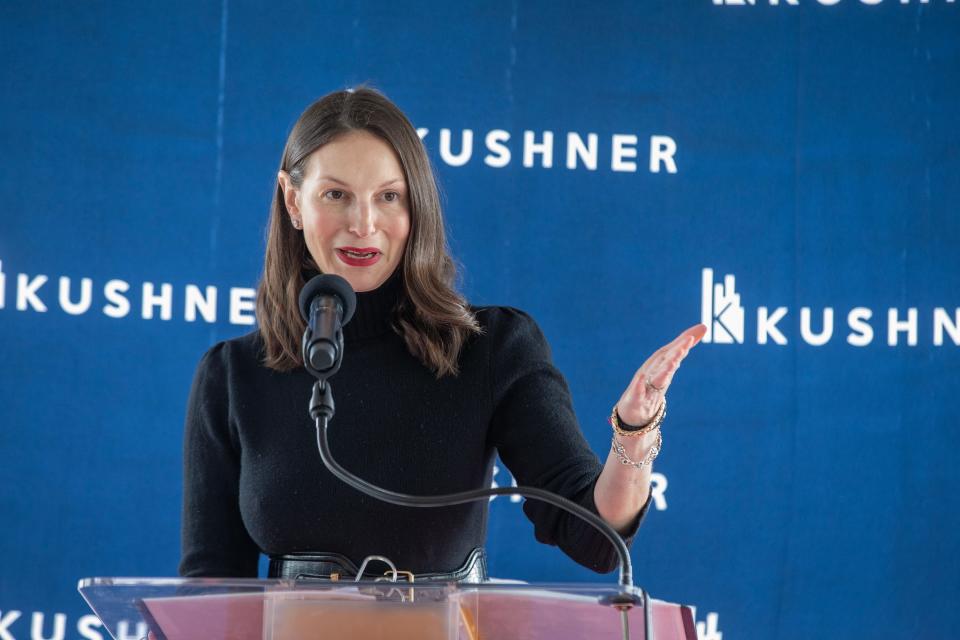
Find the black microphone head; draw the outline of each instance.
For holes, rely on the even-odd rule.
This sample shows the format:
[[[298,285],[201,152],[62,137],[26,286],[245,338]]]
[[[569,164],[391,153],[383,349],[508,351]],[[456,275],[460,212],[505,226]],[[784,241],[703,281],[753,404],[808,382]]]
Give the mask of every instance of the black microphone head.
[[[311,303],[316,296],[325,294],[337,296],[340,300],[343,308],[343,317],[341,321],[341,326],[345,326],[351,319],[356,309],[356,294],[347,280],[340,276],[333,274],[322,274],[314,277],[305,284],[299,296],[299,307],[301,314],[305,321],[309,322],[310,310]]]

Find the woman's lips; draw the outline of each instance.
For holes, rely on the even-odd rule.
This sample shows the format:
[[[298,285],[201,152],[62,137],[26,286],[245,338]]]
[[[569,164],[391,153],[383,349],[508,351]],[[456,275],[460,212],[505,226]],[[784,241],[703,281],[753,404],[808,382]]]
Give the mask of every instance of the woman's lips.
[[[362,267],[372,266],[378,262],[383,255],[377,248],[370,248],[342,247],[336,249],[336,253],[340,260],[349,266]]]

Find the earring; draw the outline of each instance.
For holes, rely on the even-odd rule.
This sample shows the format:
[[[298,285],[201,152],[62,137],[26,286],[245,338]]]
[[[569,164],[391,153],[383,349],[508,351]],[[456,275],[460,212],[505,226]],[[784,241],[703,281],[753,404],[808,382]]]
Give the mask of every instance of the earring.
[[[291,223],[292,221],[292,226],[297,229],[301,229],[301,222],[299,218],[292,218]]]

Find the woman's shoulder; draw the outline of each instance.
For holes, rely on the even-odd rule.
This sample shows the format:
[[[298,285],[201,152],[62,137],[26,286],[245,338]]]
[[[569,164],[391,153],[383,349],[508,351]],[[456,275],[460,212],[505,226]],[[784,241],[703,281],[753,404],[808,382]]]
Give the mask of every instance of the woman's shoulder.
[[[263,342],[258,329],[244,335],[230,339],[218,342],[212,346],[203,354],[198,365],[198,373],[219,372],[258,366],[262,360]]]
[[[543,349],[546,345],[546,340],[542,331],[533,317],[528,313],[520,309],[509,306],[471,306],[471,310],[476,318],[483,332],[483,337],[499,347],[530,348]]]
[[[190,406],[199,411],[201,407],[225,406],[229,404],[230,390],[237,382],[246,379],[252,379],[253,372],[259,364],[258,354],[259,332],[255,331],[243,336],[218,342],[206,350],[197,365],[193,379],[190,396]]]
[[[486,334],[492,331],[505,331],[527,330],[536,326],[536,322],[530,314],[516,307],[491,305],[487,306],[472,306],[469,308]]]

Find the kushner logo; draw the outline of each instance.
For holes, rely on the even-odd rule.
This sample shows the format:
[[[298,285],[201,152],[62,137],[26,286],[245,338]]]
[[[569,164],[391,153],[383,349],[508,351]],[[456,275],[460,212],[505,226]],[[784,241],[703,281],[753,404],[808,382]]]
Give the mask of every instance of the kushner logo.
[[[230,287],[227,296],[215,286],[202,286],[188,283],[176,294],[172,283],[143,282],[138,285],[119,279],[111,279],[95,287],[92,278],[59,276],[55,293],[50,291],[54,286],[47,274],[18,273],[10,283],[10,305],[18,312],[46,313],[54,298],[62,311],[69,315],[81,315],[99,313],[111,318],[140,317],[145,320],[158,319],[169,322],[176,314],[187,322],[202,321],[213,324],[227,315],[231,324],[242,325],[255,325],[255,289],[242,287]],[[0,312],[7,307],[7,278],[0,260]],[[5,639],[0,632],[0,640]]]
[[[550,169],[560,164],[568,170],[596,171],[602,169],[618,172],[636,173],[644,168],[650,173],[677,173],[677,142],[669,135],[651,135],[645,140],[635,133],[615,133],[601,140],[597,133],[560,132],[523,130],[522,134],[501,129],[477,132],[471,129],[462,129],[457,132],[442,127],[435,137],[429,128],[417,128],[417,133],[425,145],[431,145],[437,138],[440,161],[449,166],[460,167],[472,162],[483,164],[494,169],[501,169],[520,159],[523,167]],[[474,138],[483,138],[482,146]]]
[[[744,340],[744,310],[740,303],[740,296],[735,291],[735,278],[732,274],[726,276],[723,284],[713,284],[713,269],[705,268],[702,272],[702,323],[707,326],[707,332],[703,338],[704,342],[730,344],[735,342],[742,344]]]
[[[708,329],[702,342],[724,344],[743,344],[746,337],[746,313],[736,288],[735,275],[726,274],[722,283],[714,281],[714,270],[706,267],[702,271],[702,296],[701,319]],[[813,309],[803,306],[800,310],[799,331],[802,341],[811,346],[823,346],[834,338],[834,307],[827,307],[819,310],[820,317],[815,321],[819,329],[814,328]],[[888,346],[898,346],[902,334],[907,346],[916,346],[918,342],[918,307],[910,307],[904,312],[896,308],[886,309],[886,342]],[[772,310],[766,306],[758,306],[756,310],[756,344],[788,344],[787,329],[781,326],[790,311],[786,306],[779,306]],[[873,343],[875,333],[870,321],[875,314],[873,309],[857,306],[846,312],[846,320],[849,331],[845,338],[851,346],[863,347]],[[960,346],[960,307],[953,309],[953,318],[943,306],[932,309],[932,345],[943,346],[945,333],[954,345]]]

